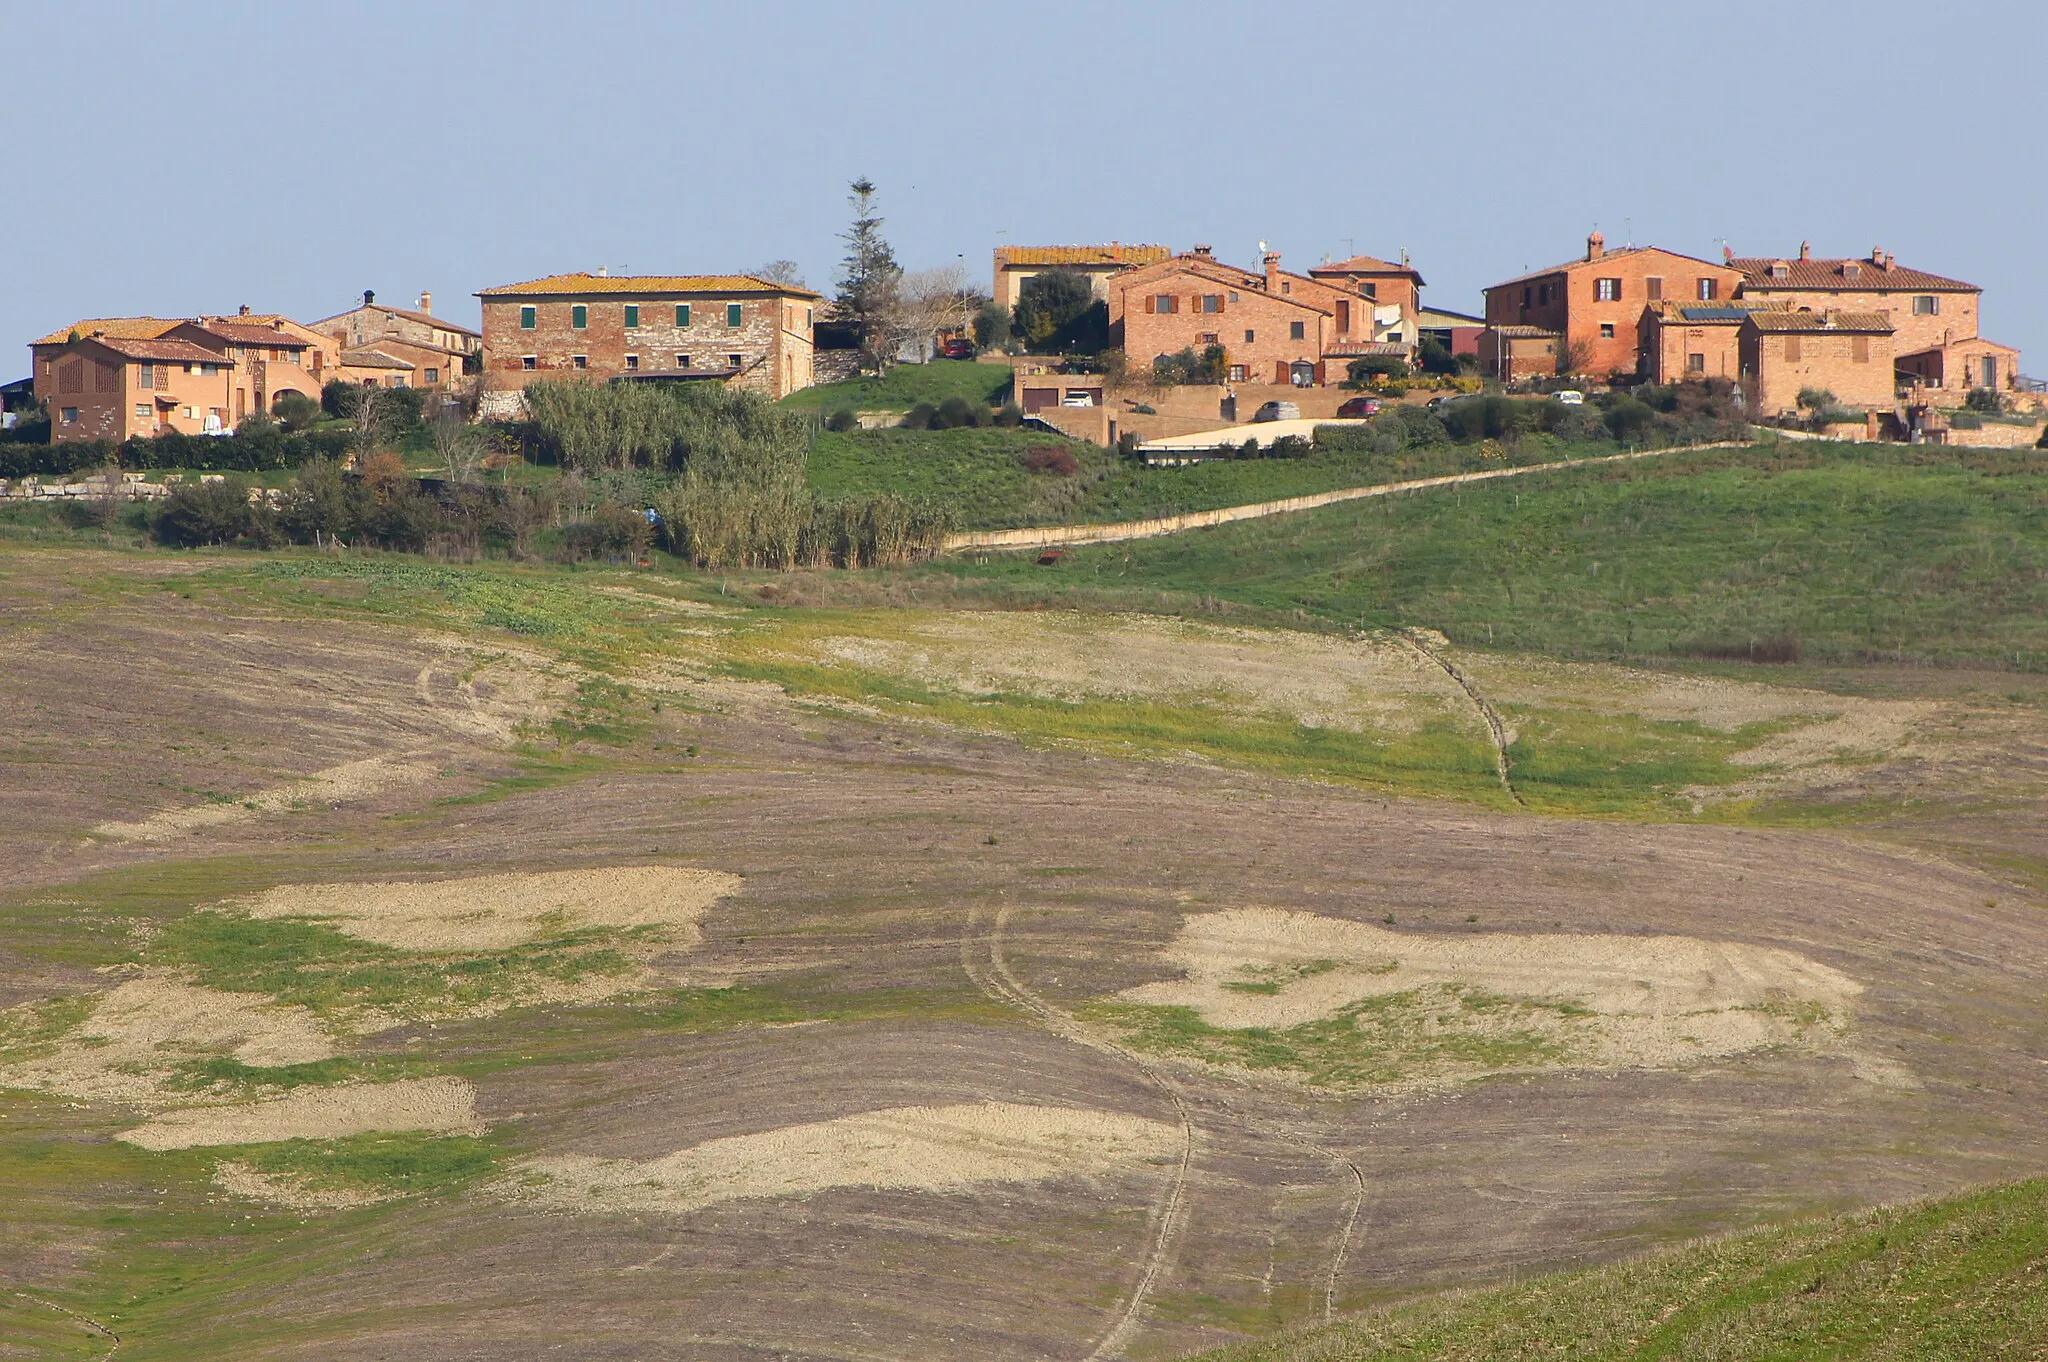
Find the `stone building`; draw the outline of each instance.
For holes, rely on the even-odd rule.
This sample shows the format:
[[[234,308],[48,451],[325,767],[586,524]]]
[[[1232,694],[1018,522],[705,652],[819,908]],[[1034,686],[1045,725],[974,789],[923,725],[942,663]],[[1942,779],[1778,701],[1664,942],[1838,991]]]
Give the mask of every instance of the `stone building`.
[[[992,297],[1003,306],[1014,309],[1024,282],[1035,275],[1055,270],[1071,271],[1087,278],[1097,299],[1109,298],[1109,279],[1122,270],[1158,263],[1173,254],[1167,246],[1155,244],[1126,244],[1113,242],[1095,245],[1005,246],[995,248]]]
[[[1405,259],[1398,264],[1366,255],[1356,255],[1343,260],[1329,261],[1308,270],[1309,276],[1338,290],[1340,342],[1350,344],[1390,343],[1415,345],[1420,343],[1420,291],[1426,281]]]
[[[1675,302],[1669,300],[1645,304],[1638,326],[1642,378],[1658,384],[1713,378],[1739,379],[1742,375],[1740,341],[1741,325],[1753,311],[1783,310],[1779,304],[1764,302]]]
[[[1744,392],[1751,412],[1765,417],[1797,412],[1799,392],[1808,389],[1827,390],[1842,407],[1867,411],[1891,411],[1895,405],[1893,369],[1895,336],[1891,319],[1881,312],[1788,310],[1775,308],[1752,311],[1741,320],[1738,336],[1739,358]]]
[[[1980,333],[1981,287],[1901,265],[1891,253],[1877,247],[1865,258],[1814,257],[1809,243],[1802,243],[1795,258],[1730,257],[1728,264],[1743,274],[1741,297],[1799,310],[1881,314],[1893,325],[1898,377],[1907,385],[1939,390],[1956,401],[1970,388],[2012,389],[2017,386],[2019,350],[1983,338]]]
[[[356,381],[396,386],[394,378],[405,385],[443,391],[461,385],[466,373],[480,367],[483,342],[481,333],[432,314],[432,293],[421,292],[416,307],[408,309],[377,303],[374,291],[365,290],[360,306],[313,323],[313,328],[335,339],[344,352],[354,352],[355,361],[343,361],[355,372],[343,375]]]
[[[516,415],[525,386],[541,379],[713,381],[779,398],[813,383],[813,328],[821,295],[806,288],[746,275],[626,276],[572,272],[480,291],[483,307],[483,415]]]
[[[1588,236],[1585,257],[1511,279],[1485,289],[1485,318],[1490,328],[1530,328],[1554,334],[1574,359],[1573,370],[1590,375],[1642,373],[1641,323],[1644,306],[1672,300],[1708,304],[1734,300],[1744,277],[1737,269],[1654,247],[1628,247],[1608,252],[1603,235],[1596,231]],[[1490,350],[1482,342],[1482,367]]]

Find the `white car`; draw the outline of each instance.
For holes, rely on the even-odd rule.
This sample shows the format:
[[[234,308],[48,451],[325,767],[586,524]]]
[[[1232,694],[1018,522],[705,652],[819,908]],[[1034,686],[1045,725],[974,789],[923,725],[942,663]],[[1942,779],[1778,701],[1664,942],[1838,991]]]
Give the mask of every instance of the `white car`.
[[[1068,392],[1062,399],[1061,406],[1069,408],[1088,408],[1093,407],[1094,403],[1091,395],[1085,391]]]
[[[1263,422],[1301,419],[1301,414],[1298,404],[1291,401],[1276,400],[1264,403],[1255,413],[1252,419],[1256,422]]]
[[[1561,390],[1552,394],[1553,399],[1562,404],[1575,406],[1583,405],[1585,400],[1583,392],[1576,390]]]

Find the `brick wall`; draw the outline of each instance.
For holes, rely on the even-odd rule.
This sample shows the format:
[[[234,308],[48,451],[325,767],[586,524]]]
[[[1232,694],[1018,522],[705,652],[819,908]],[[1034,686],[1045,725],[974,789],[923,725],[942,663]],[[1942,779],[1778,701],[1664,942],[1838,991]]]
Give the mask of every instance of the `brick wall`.
[[[1894,352],[1903,355],[1978,336],[1980,294],[1962,292],[1918,293],[1883,290],[1831,290],[1774,288],[1767,282],[1745,284],[1742,297],[1747,301],[1779,301],[1794,309],[1876,312],[1886,314],[1894,328]],[[1932,298],[1936,313],[1915,313],[1914,297]],[[1864,277],[1883,273],[1876,266],[1864,265]]]
[[[1833,332],[1761,332],[1746,324],[1741,331],[1741,363],[1747,375],[1745,385],[1754,413],[1763,417],[1796,410],[1798,393],[1805,388],[1827,389],[1845,406],[1889,410],[1895,405],[1891,336]]]
[[[1162,277],[1124,295],[1123,346],[1129,365],[1141,372],[1148,371],[1156,356],[1192,348],[1199,356],[1211,343],[1223,346],[1227,364],[1244,369],[1239,382],[1287,381],[1287,367],[1296,362],[1319,363],[1334,320],[1311,307],[1252,288],[1236,288],[1192,274]],[[1171,298],[1175,312],[1155,311],[1160,297]],[[1204,299],[1214,299],[1217,311],[1204,311]],[[1297,324],[1302,329],[1299,338],[1292,333]]]
[[[1678,319],[1661,319],[1647,309],[1640,325],[1645,378],[1655,383],[1669,383],[1711,377],[1739,378],[1741,371],[1739,325],[1732,323],[1694,324]],[[1690,362],[1695,355],[1701,360],[1697,369]]]
[[[579,377],[601,382],[624,373],[675,372],[686,357],[690,369],[738,368],[729,384],[776,398],[813,383],[812,347],[807,316],[816,306],[811,300],[757,295],[630,296],[610,293],[580,298],[487,297],[483,301],[486,391],[519,391],[532,381]],[[524,307],[534,308],[534,327],[520,325]],[[626,326],[627,306],[638,306],[637,326]],[[585,325],[575,326],[575,307],[584,307]],[[688,305],[687,323],[678,321],[678,305]],[[737,326],[729,322],[729,306],[738,306]]]
[[[1599,376],[1614,371],[1630,374],[1642,372],[1641,321],[1644,306],[1660,300],[1687,303],[1701,301],[1700,280],[1711,280],[1714,302],[1733,300],[1743,276],[1736,270],[1651,247],[1608,253],[1601,242],[1589,242],[1589,258],[1569,263],[1558,270],[1486,289],[1486,319],[1496,325],[1529,325],[1563,332],[1569,345],[1585,354],[1584,372]],[[1605,279],[1612,297],[1600,297]]]

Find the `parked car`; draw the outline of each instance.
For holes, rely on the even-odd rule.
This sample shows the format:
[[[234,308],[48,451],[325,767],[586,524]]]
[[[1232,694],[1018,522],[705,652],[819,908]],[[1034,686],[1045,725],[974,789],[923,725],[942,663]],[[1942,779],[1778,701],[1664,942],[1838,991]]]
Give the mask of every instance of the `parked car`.
[[[1561,390],[1552,394],[1553,399],[1562,404],[1575,406],[1583,405],[1585,398],[1583,392],[1576,390]]]
[[[1301,414],[1298,404],[1291,401],[1275,400],[1266,402],[1257,410],[1252,419],[1256,422],[1264,422],[1301,419]]]
[[[1383,408],[1381,400],[1375,397],[1362,396],[1348,399],[1339,406],[1336,414],[1338,418],[1364,418],[1379,414]]]
[[[941,358],[952,359],[971,359],[975,357],[975,348],[969,340],[956,337],[945,341],[941,344],[939,352]]]
[[[1062,399],[1061,406],[1069,408],[1089,408],[1095,406],[1090,394],[1084,391],[1068,392]]]

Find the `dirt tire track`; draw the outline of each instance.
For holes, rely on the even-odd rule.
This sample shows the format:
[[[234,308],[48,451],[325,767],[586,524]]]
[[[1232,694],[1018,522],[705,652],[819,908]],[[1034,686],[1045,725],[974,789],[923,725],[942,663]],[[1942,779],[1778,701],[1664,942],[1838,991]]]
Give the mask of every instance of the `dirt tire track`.
[[[65,1315],[112,1341],[112,1346],[101,1357],[100,1362],[105,1362],[116,1354],[122,1342],[121,1337],[111,1329],[86,1315],[57,1303],[18,1290],[13,1293],[17,1298],[51,1309]]]
[[[1363,1209],[1367,1193],[1367,1186],[1362,1169],[1352,1157],[1318,1147],[1310,1146],[1347,1169],[1353,1182],[1351,1204],[1325,1279],[1323,1319],[1327,1322],[1334,1318],[1337,1285],[1357,1223]]]
[[[1195,1128],[1188,1106],[1176,1087],[1157,1069],[1135,1053],[1085,1029],[1066,1012],[1033,994],[1011,971],[1002,950],[1002,935],[1010,911],[1007,906],[998,910],[985,939],[989,967],[985,971],[975,957],[981,912],[971,910],[962,944],[962,967],[976,986],[999,1001],[1010,1003],[1036,1016],[1053,1034],[1128,1062],[1172,1101],[1182,1133],[1181,1153],[1171,1182],[1153,1214],[1153,1242],[1143,1269],[1116,1322],[1082,1361],[1101,1362],[1117,1357],[1140,1328],[1144,1311],[1187,1221]]]
[[[1492,705],[1456,665],[1435,651],[1413,631],[1403,630],[1397,636],[1420,655],[1438,667],[1466,693],[1486,724],[1495,750],[1498,775],[1503,786],[1519,807],[1528,808],[1527,801],[1514,783],[1505,725]]]

